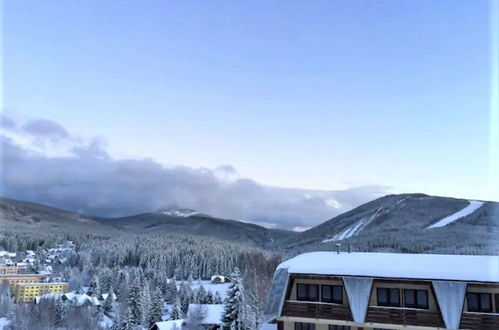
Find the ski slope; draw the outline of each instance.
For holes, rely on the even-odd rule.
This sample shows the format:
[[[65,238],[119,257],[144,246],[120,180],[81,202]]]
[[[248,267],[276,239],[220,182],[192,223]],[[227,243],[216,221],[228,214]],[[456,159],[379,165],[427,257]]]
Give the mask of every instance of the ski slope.
[[[469,205],[457,212],[440,220],[433,224],[427,227],[427,229],[442,227],[443,227],[451,223],[471,214],[474,212],[484,204],[484,202],[480,201],[469,201]]]
[[[381,210],[381,206],[373,215],[369,217],[363,218],[341,232],[341,233],[337,234],[330,238],[328,238],[322,241],[322,243],[325,243],[335,241],[339,241],[347,239],[356,236],[369,224],[373,221]]]

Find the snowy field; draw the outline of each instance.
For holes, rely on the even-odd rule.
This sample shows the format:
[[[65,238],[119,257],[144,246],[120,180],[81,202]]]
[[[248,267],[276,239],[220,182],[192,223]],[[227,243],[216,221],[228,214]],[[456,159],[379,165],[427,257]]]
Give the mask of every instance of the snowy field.
[[[214,295],[217,291],[219,293],[222,299],[222,300],[226,297],[227,291],[230,285],[230,283],[215,284],[208,280],[203,280],[205,281],[201,281],[203,286],[206,291],[211,291]],[[199,281],[193,281],[191,288],[196,291],[199,287]]]
[[[469,201],[469,205],[457,212],[440,220],[426,228],[428,229],[442,227],[447,225],[462,218],[471,214],[481,207],[484,203],[485,202],[479,201]]]

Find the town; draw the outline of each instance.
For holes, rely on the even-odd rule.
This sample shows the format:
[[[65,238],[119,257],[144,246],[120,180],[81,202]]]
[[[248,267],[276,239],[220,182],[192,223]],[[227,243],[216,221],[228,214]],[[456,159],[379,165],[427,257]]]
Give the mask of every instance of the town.
[[[55,317],[61,319],[66,316],[68,308],[85,310],[98,319],[97,326],[102,329],[120,329],[133,326],[133,321],[121,323],[116,322],[118,298],[111,288],[104,292],[96,281],[90,282],[89,286],[83,286],[76,290],[71,290],[70,282],[64,280],[59,271],[64,269],[62,266],[74,252],[74,244],[70,241],[53,248],[36,252],[29,250],[22,254],[0,250],[0,307],[4,315],[9,308],[9,300],[18,305],[22,304],[43,305],[48,302],[54,304]],[[162,330],[169,329],[180,329],[189,322],[194,323],[204,329],[219,329],[223,322],[224,303],[231,285],[231,281],[227,276],[219,275],[214,275],[208,280],[196,280],[191,279],[176,282],[173,278],[168,283],[173,291],[186,292],[191,298],[193,303],[188,303],[186,309],[178,295],[173,304],[168,304],[160,297],[156,297],[159,301],[159,307],[156,311],[154,322],[150,321],[150,328]],[[8,319],[3,316],[0,320],[0,329],[11,326],[18,328]]]

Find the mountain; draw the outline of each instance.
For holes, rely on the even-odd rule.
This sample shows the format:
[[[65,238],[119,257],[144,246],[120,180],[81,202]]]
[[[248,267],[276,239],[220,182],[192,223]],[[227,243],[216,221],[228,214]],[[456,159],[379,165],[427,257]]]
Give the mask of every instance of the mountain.
[[[125,217],[106,219],[100,219],[101,223],[114,226],[114,227],[128,232],[141,233],[172,233],[208,236],[220,239],[260,246],[267,246],[280,239],[297,235],[294,231],[275,229],[268,229],[254,224],[242,222],[234,220],[222,219],[199,213],[192,210],[178,212],[178,210],[170,211],[161,210],[153,213],[146,213]]]
[[[23,228],[47,231],[59,229],[83,232],[133,233],[140,234],[152,233],[167,234],[185,234],[206,236],[271,249],[278,249],[291,254],[313,250],[335,250],[340,243],[343,250],[366,251],[403,252],[419,253],[426,252],[460,254],[484,254],[499,255],[499,203],[495,202],[475,201],[418,194],[401,194],[385,196],[362,205],[327,221],[302,233],[279,229],[269,229],[250,223],[213,217],[191,209],[173,208],[162,209],[158,211],[117,218],[98,218],[82,215],[48,206],[4,198],[0,198],[0,228]]]
[[[75,230],[102,231],[114,230],[112,227],[104,225],[93,218],[81,215],[68,211],[40,204],[0,197],[0,226],[3,228],[23,228],[48,231],[55,229]]]
[[[40,230],[47,231],[60,229],[68,231],[87,232],[102,232],[111,233],[128,232],[140,234],[147,233],[178,234],[188,234],[205,236],[257,246],[264,247],[268,246],[280,239],[296,235],[293,231],[278,229],[268,229],[254,224],[231,220],[215,218],[190,209],[174,208],[161,209],[155,212],[117,218],[99,218],[81,215],[76,213],[36,203],[21,201],[0,197],[0,229],[26,229],[36,231]]]
[[[308,230],[291,239],[286,238],[280,241],[281,248],[290,249],[329,249],[336,248],[336,244],[340,244],[363,250],[414,252],[453,252],[458,251],[476,253],[499,253],[499,246],[497,239],[499,232],[499,203],[495,202],[473,201],[444,197],[430,196],[422,194],[400,194],[385,196],[362,205]]]
[[[156,213],[172,216],[177,217],[190,217],[196,215],[201,215],[201,213],[195,210],[186,208],[172,207],[168,207],[170,208],[159,209]]]

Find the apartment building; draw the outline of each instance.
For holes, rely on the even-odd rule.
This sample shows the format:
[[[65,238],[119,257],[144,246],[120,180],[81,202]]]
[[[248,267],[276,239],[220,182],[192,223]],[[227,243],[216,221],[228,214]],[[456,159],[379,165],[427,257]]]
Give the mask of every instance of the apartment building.
[[[16,284],[23,283],[38,283],[50,276],[47,274],[8,274],[4,275],[0,275],[0,283],[4,283],[4,282],[8,283],[12,292],[14,292],[14,288]]]
[[[4,274],[2,275],[9,274],[17,274],[27,270],[27,265],[23,263],[18,263],[20,264],[6,265],[0,265],[0,274]]]
[[[499,256],[476,256],[409,254],[312,252],[300,255],[279,265],[274,276],[266,312],[271,322],[276,322],[279,330],[328,330],[435,329],[499,329]]]
[[[21,303],[33,301],[35,297],[44,295],[48,293],[52,294],[63,293],[68,292],[68,283],[58,282],[52,283],[22,283],[16,284],[15,289],[14,295],[16,303]]]

